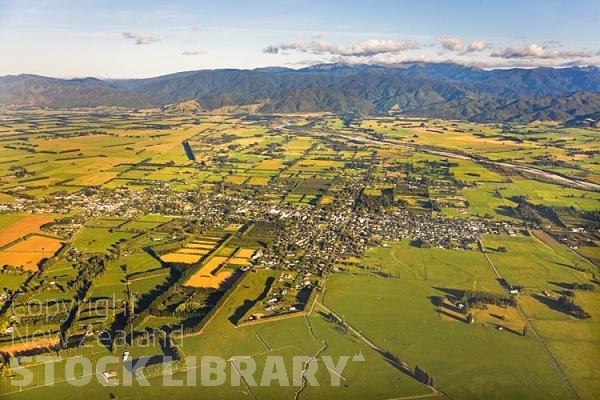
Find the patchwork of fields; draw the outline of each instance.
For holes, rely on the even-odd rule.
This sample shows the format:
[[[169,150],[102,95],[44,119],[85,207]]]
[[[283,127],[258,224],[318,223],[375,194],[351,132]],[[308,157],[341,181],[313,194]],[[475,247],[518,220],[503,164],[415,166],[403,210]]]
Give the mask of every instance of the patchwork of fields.
[[[570,179],[600,183],[595,131],[546,123],[507,126],[391,117],[345,118],[327,114],[261,116],[221,113],[182,113],[159,110],[10,110],[0,116],[0,398],[158,398],[311,398],[593,398],[600,388],[596,365],[600,347],[599,192],[568,184]],[[209,387],[162,387],[163,355],[173,356],[180,365],[184,356],[216,355],[225,358],[227,380],[243,358],[252,357],[262,369],[271,355],[282,355],[286,370],[292,371],[293,356],[307,356],[320,368],[315,375],[321,386],[303,385],[304,379],[266,387],[249,385]],[[82,354],[91,359],[126,353],[134,360],[149,356],[150,386],[104,386],[94,379],[79,392],[61,377],[68,360]],[[36,379],[29,385],[13,387],[9,360],[36,353],[55,354],[62,351],[66,359],[55,364],[54,385],[43,386],[44,365],[25,362]],[[323,357],[358,356],[365,361],[349,361],[334,388]],[[561,183],[490,163],[498,160],[537,168],[566,177]],[[166,373],[174,379],[187,379],[190,372],[181,368]],[[17,333],[24,342],[16,346],[12,340]],[[457,151],[453,158],[439,151]]]

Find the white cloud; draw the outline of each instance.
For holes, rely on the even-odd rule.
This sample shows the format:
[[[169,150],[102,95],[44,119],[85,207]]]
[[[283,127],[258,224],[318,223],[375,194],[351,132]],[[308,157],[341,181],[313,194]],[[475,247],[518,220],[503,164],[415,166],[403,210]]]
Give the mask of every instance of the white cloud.
[[[600,65],[600,58],[574,59],[570,60],[566,59],[513,58],[511,59],[480,57],[466,57],[464,53],[456,53],[451,55],[437,54],[424,54],[420,55],[398,54],[387,54],[379,54],[371,57],[363,58],[338,56],[325,60],[314,61],[310,62],[306,61],[307,64],[328,63],[366,64],[387,65],[395,65],[415,63],[455,63],[468,66],[486,69],[505,68],[525,68],[548,67],[565,67],[579,65]]]
[[[399,41],[372,39],[350,46],[343,46],[323,41],[323,40],[316,39],[309,42],[299,41],[267,46],[263,50],[264,53],[271,54],[278,54],[288,50],[319,55],[332,55],[350,57],[369,57],[377,54],[392,53],[396,53],[409,50],[417,49],[421,46],[416,42],[411,40],[405,40]]]
[[[477,52],[481,52],[491,47],[492,46],[488,43],[481,41],[474,41],[470,43],[465,51],[466,52],[470,53]]]
[[[461,51],[464,47],[464,42],[462,39],[455,37],[443,37],[438,39],[438,41],[443,48],[450,51]]]
[[[135,34],[131,32],[122,32],[122,37],[126,39],[134,40],[136,45],[144,45],[160,41],[160,39],[152,36],[143,35]]]
[[[530,45],[521,46],[507,47],[494,52],[490,56],[495,57],[509,59],[525,59],[529,58],[546,59],[575,58],[584,58],[591,57],[591,53],[584,51],[562,50],[549,50],[548,47],[535,44],[528,44]]]

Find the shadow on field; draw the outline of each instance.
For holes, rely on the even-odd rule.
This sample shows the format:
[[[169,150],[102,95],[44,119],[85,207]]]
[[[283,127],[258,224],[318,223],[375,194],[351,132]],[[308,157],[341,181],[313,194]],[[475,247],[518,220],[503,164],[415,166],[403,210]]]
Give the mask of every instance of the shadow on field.
[[[567,309],[561,305],[558,301],[551,299],[539,294],[534,294],[532,297],[539,301],[541,303],[547,306],[552,310],[560,312],[564,314],[569,315],[569,313]]]
[[[455,320],[459,322],[466,323],[468,323],[465,318],[462,318],[455,314],[453,314],[441,308],[441,309],[438,310],[438,313],[445,316]]]
[[[167,290],[178,281],[181,276],[181,272],[175,268],[171,268],[169,275],[163,283],[157,285],[149,291],[145,293],[143,293],[136,304],[136,313],[138,313],[150,306],[152,302],[155,298],[159,296]]]
[[[232,315],[228,318],[230,322],[236,325],[240,322],[241,318],[257,303],[262,300],[266,298],[272,286],[275,281],[275,277],[270,277],[266,279],[265,284],[264,290],[253,300],[245,299],[243,304],[236,309]]]
[[[559,287],[563,289],[567,289],[570,290],[574,288],[574,286],[572,283],[562,282],[548,281],[548,283]]]
[[[553,264],[564,267],[577,271],[581,272],[582,270],[571,265],[563,263],[557,262],[556,262]]]
[[[495,210],[496,213],[502,216],[510,217],[514,217],[515,215],[513,208],[508,206],[500,205],[502,206],[497,207]]]
[[[325,321],[330,321],[331,319],[331,314],[325,312],[321,310],[317,310],[316,313],[317,314],[323,318],[321,319],[327,320]]]
[[[386,362],[399,371],[405,374],[414,379],[418,379],[415,374],[409,367],[407,363],[402,361],[396,356],[388,351],[380,349],[375,351],[381,355]]]
[[[155,355],[153,356],[143,356],[137,359],[129,361],[123,363],[123,366],[133,375],[135,375],[136,371],[144,367],[148,367],[153,365],[157,365],[163,363],[163,355]]]
[[[451,296],[457,299],[461,299],[464,295],[464,291],[459,289],[448,288],[432,287],[434,289]]]
[[[442,304],[442,297],[438,296],[428,296],[427,298],[430,302],[430,303],[436,307],[436,308],[441,306]]]

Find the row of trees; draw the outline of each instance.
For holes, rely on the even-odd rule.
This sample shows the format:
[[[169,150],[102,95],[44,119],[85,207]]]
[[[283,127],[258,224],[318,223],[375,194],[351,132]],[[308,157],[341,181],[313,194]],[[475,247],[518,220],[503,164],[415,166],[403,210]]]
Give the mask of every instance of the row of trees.
[[[590,283],[584,283],[574,282],[572,283],[561,283],[561,286],[565,287],[572,290],[578,290],[591,291],[595,289],[594,285]]]
[[[468,290],[464,292],[462,300],[470,307],[479,307],[484,305],[491,304],[501,306],[516,306],[516,298],[509,296],[504,296],[499,294],[493,293],[474,291]]]

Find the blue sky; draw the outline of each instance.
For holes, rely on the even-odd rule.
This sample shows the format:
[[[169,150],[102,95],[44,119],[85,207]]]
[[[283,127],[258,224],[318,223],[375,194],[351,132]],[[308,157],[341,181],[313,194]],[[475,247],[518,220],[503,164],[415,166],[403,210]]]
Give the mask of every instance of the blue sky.
[[[297,67],[324,62],[370,63],[389,64],[405,61],[452,61],[489,68],[519,66],[559,66],[577,64],[600,64],[600,1],[440,1],[425,0],[413,1],[346,1],[274,0],[161,2],[153,1],[0,1],[0,74],[32,73],[60,77],[90,76],[105,77],[148,77],[185,70],[216,68],[250,68],[274,65]]]

